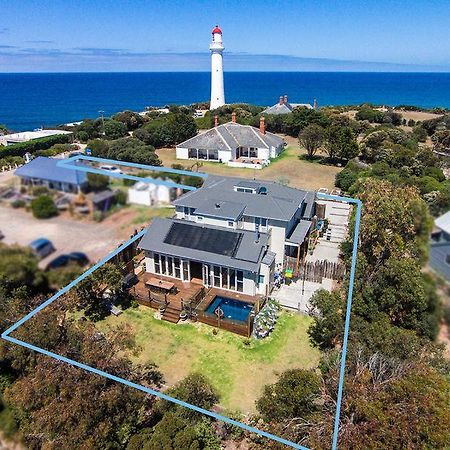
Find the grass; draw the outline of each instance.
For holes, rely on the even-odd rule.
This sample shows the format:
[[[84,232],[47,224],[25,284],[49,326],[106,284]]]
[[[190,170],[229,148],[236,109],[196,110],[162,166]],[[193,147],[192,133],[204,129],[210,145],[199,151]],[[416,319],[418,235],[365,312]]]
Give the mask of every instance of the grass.
[[[255,400],[260,396],[263,386],[276,380],[280,373],[290,368],[309,368],[316,367],[320,356],[319,351],[311,347],[308,340],[307,329],[311,321],[309,317],[283,311],[271,337],[258,341],[252,339],[250,343],[240,336],[221,330],[215,335],[212,327],[201,324],[184,324],[174,325],[154,318],[155,311],[145,306],[126,310],[119,318],[111,316],[96,325],[103,331],[111,331],[121,325],[128,326],[135,337],[139,349],[129,356],[137,363],[155,362],[164,375],[167,387],[172,385],[194,371],[199,371],[209,378],[220,394],[221,398],[221,406],[230,411],[239,411],[243,413],[255,412]]]
[[[172,217],[174,214],[174,207],[152,207],[136,205],[129,205],[128,208],[134,211],[135,215],[130,223],[134,225],[145,223],[156,217],[163,217],[161,218]]]
[[[284,137],[288,145],[280,156],[272,161],[268,166],[260,170],[230,167],[224,164],[212,162],[204,162],[198,171],[218,175],[262,179],[278,181],[282,178],[289,180],[289,186],[304,189],[317,189],[324,187],[330,189],[334,187],[336,173],[343,169],[331,165],[319,164],[313,161],[309,161],[303,158],[305,151],[299,147],[298,143],[295,139],[288,137]],[[195,160],[177,160],[175,156],[175,149],[159,149],[157,153],[164,166],[170,167],[174,163],[181,164],[189,170],[194,164]]]

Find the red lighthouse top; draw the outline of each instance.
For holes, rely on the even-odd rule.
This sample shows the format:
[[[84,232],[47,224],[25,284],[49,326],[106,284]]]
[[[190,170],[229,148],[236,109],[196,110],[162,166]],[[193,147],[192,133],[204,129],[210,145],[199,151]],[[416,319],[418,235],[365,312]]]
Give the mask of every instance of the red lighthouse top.
[[[218,25],[216,25],[216,27],[212,30],[212,34],[222,34],[222,30],[220,29]]]

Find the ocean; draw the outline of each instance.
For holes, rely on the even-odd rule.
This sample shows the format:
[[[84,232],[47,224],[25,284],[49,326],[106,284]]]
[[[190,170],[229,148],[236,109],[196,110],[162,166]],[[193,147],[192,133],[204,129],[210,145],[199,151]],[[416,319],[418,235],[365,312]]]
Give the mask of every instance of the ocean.
[[[106,116],[125,109],[141,111],[147,106],[163,106],[169,104],[186,104],[209,100],[210,74],[206,72],[172,73],[149,72],[145,73],[46,73],[24,74],[0,74],[0,122],[15,131],[27,130],[42,126],[50,126],[98,116],[101,109]],[[224,72],[226,102],[246,102],[264,106],[276,103],[280,95],[287,94],[292,103],[312,103],[316,97],[319,105],[345,105],[369,102],[394,106],[404,104],[426,107],[450,107],[450,73],[386,73],[302,72]]]

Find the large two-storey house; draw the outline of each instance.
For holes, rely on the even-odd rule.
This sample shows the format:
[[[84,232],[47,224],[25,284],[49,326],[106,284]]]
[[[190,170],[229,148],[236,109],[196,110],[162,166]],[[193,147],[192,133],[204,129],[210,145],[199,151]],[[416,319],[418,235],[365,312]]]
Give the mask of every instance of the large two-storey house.
[[[186,281],[193,281],[204,285],[254,296],[267,294],[272,289],[275,271],[282,270],[286,258],[300,261],[307,251],[308,239],[311,230],[315,204],[315,193],[292,188],[270,181],[252,181],[236,178],[209,176],[201,188],[183,195],[174,201],[176,216],[171,219],[154,219],[139,245],[145,252],[147,272]]]

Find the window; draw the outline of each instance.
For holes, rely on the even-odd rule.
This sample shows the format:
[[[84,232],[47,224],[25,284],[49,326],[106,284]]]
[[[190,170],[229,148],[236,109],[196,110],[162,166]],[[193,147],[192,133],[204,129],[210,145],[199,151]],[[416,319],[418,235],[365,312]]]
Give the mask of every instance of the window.
[[[258,284],[264,284],[265,276],[261,274],[259,274],[258,279]]]
[[[197,216],[197,221],[199,222],[203,221],[203,217],[201,216]]]
[[[174,273],[176,278],[181,279],[181,274],[180,259],[178,258],[174,258]]]
[[[223,266],[221,270],[222,276],[222,288],[227,289],[229,288],[228,275],[228,269],[224,267]]]
[[[228,226],[230,227],[234,227],[234,222],[232,221],[228,221]]]
[[[171,257],[167,257],[167,273],[169,276],[173,276],[173,258]]]
[[[232,290],[236,290],[236,271],[233,269],[229,269],[229,288]]]
[[[155,273],[160,274],[161,272],[161,266],[160,259],[160,255],[155,253],[154,257]]]
[[[183,270],[183,278],[185,281],[189,281],[189,263],[188,261],[184,261],[182,262]]]
[[[214,286],[220,288],[221,286],[220,271],[220,267],[216,266],[214,266],[213,272],[213,276]]]
[[[237,271],[236,272],[236,277],[237,283],[236,285],[237,289],[235,289],[239,292],[243,292],[243,272],[239,270]]]

